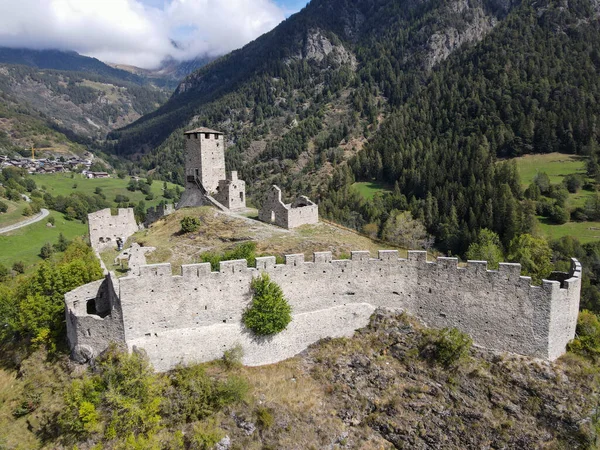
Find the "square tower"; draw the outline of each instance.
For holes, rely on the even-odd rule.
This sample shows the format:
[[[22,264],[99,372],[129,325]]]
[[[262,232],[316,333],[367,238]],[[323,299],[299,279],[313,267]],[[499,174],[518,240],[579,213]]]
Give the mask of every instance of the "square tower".
[[[219,180],[226,180],[225,161],[225,145],[223,133],[206,128],[199,128],[185,132],[186,149],[185,156],[186,189],[194,189],[197,185],[196,181],[197,179],[209,194],[217,191]]]

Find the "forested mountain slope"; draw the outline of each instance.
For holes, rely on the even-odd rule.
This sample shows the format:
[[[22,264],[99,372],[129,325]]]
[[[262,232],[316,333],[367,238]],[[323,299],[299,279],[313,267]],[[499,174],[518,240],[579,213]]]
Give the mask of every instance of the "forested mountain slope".
[[[297,115],[300,120],[316,116],[318,112],[348,88],[354,95],[343,107],[366,113],[372,118],[377,116],[378,94],[383,94],[394,104],[400,103],[419,83],[431,65],[445,57],[463,42],[477,41],[487,33],[510,8],[510,2],[476,1],[471,3],[432,1],[425,2],[380,0],[314,0],[307,7],[252,43],[210,64],[186,78],[166,105],[112,136],[119,141],[115,151],[125,154],[160,144],[177,128],[186,126],[193,117],[197,122],[218,124],[231,134],[236,132],[236,125],[260,125],[265,120]],[[254,134],[263,130],[252,129]]]
[[[599,67],[600,32],[598,0],[499,2],[352,0],[314,0],[302,11],[246,47],[216,61],[188,77],[165,106],[114,134],[116,153],[125,154],[154,149],[141,159],[142,165],[174,181],[182,181],[182,129],[198,124],[224,130],[232,141],[227,155],[231,166],[241,171],[258,203],[262,187],[275,182],[288,193],[306,192],[320,199],[322,214],[360,230],[368,224],[380,237],[391,210],[409,210],[426,225],[440,249],[462,254],[483,226],[498,232],[506,245],[515,235],[531,231],[535,218],[535,206],[524,200],[514,167],[497,163],[497,158],[532,152],[560,151],[593,154],[597,150],[600,84]],[[389,185],[391,192],[367,202],[350,185],[356,180],[375,180]]]
[[[600,108],[600,29],[598,17],[598,3],[585,1],[558,2],[549,1],[521,6],[476,47],[457,53],[435,71],[426,86],[391,115],[365,151],[358,154],[349,164],[354,178],[367,180],[374,179],[394,185],[401,194],[388,199],[395,207],[406,206],[406,199],[414,215],[423,219],[429,230],[437,236],[443,247],[460,253],[480,228],[494,229],[507,244],[516,234],[531,231],[533,211],[529,202],[521,202],[522,195],[514,168],[493,165],[497,157],[507,157],[534,152],[562,152],[598,156]],[[331,189],[342,195],[332,200],[330,212],[341,221],[347,220],[339,206],[355,203],[349,189]],[[366,222],[380,220],[385,209],[357,207]]]

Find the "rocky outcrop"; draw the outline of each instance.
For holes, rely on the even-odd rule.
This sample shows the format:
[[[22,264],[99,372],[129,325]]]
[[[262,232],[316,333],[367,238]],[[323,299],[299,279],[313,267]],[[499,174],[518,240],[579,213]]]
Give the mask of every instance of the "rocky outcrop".
[[[325,58],[330,57],[335,64],[342,65],[349,65],[353,68],[356,68],[357,62],[355,56],[341,44],[335,44],[320,30],[316,29],[312,29],[307,32],[303,47],[294,55],[286,59],[287,64],[297,60],[310,60],[318,62],[322,62]]]
[[[473,43],[481,41],[499,22],[495,16],[487,15],[482,7],[470,8],[466,0],[449,3],[447,8],[451,14],[459,14],[465,18],[464,25],[460,30],[456,27],[448,27],[431,35],[427,43],[426,48],[427,55],[424,62],[425,67],[428,71],[434,66],[448,57],[453,52],[464,44]]]

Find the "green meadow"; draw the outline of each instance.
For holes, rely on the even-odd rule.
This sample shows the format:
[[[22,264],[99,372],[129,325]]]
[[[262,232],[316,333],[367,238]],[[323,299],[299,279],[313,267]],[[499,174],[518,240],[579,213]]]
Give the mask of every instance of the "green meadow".
[[[145,195],[139,191],[132,192],[127,190],[127,186],[129,182],[129,177],[122,179],[117,178],[89,179],[80,174],[64,173],[66,174],[53,174],[37,175],[31,176],[38,186],[54,196],[62,195],[67,196],[74,192],[81,192],[89,195],[94,194],[96,188],[101,188],[103,193],[108,201],[112,202],[117,194],[127,195],[131,202],[137,203],[143,199],[148,207],[157,205],[163,199],[162,195],[163,191],[163,181],[154,181],[151,186],[151,190],[154,195],[154,199],[149,201],[145,199]],[[175,184],[167,183],[169,189],[175,188]]]
[[[521,157],[515,158],[517,165],[517,169],[520,177],[521,183],[524,187],[528,186],[539,172],[544,172],[549,176],[551,183],[556,184],[561,182],[565,176],[574,173],[578,173],[585,176],[585,157],[556,153],[543,154],[527,155]]]
[[[0,263],[10,268],[15,261],[22,261],[26,266],[30,266],[43,260],[39,257],[41,247],[47,242],[54,244],[58,242],[58,237],[61,232],[69,240],[79,236],[83,236],[87,234],[87,225],[83,224],[79,221],[68,221],[64,219],[63,214],[55,211],[50,211],[50,216],[54,217],[56,226],[52,227],[47,226],[47,222],[48,218],[36,223],[5,234],[0,234]]]
[[[388,192],[392,190],[390,186],[374,181],[367,182],[357,182],[352,185],[364,198],[370,200],[374,197],[376,193],[381,192]]]

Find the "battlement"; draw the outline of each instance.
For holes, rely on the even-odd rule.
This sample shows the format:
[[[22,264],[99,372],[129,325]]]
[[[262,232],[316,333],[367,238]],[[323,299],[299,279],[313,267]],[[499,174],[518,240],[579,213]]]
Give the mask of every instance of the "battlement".
[[[275,362],[292,356],[322,337],[350,336],[357,329],[365,326],[374,310],[379,307],[406,311],[433,327],[456,327],[469,334],[477,345],[500,351],[506,351],[552,360],[564,353],[567,342],[574,337],[581,283],[581,265],[574,259],[570,273],[561,275],[560,281],[544,280],[541,286],[531,286],[531,278],[521,275],[520,264],[501,263],[497,270],[489,270],[485,261],[470,261],[461,265],[456,258],[440,258],[429,262],[425,251],[410,251],[405,259],[394,250],[381,250],[374,259],[368,251],[352,251],[350,259],[335,260],[331,252],[316,252],[309,261],[301,254],[286,255],[284,264],[277,264],[274,256],[258,257],[254,267],[248,267],[246,260],[222,261],[218,271],[212,271],[209,263],[183,265],[175,276],[171,264],[141,265],[138,276],[133,274],[116,281],[122,317],[125,343],[130,347],[144,348],[157,370],[167,370],[180,362],[205,361],[220,357],[225,350],[239,343],[244,347],[246,364],[257,365]],[[251,281],[264,271],[279,285],[292,308],[293,319],[287,330],[267,340],[256,340],[242,328],[242,315],[252,298]],[[82,315],[82,309],[71,308],[74,315]]]
[[[276,264],[276,256],[257,257],[255,267],[250,267],[245,259],[225,261],[220,262],[219,271],[213,272],[210,263],[189,264],[180,266],[180,275],[173,275],[173,266],[169,263],[146,265],[141,266],[139,276],[152,278],[161,277],[181,277],[185,279],[196,279],[218,275],[231,276],[246,272],[254,276],[260,272],[275,273],[293,268],[299,270],[310,270],[316,267],[342,271],[355,268],[362,270],[368,265],[377,269],[382,267],[397,268],[399,272],[405,269],[415,268],[442,276],[442,271],[458,277],[459,282],[463,276],[471,278],[478,277],[489,283],[511,283],[522,288],[527,287],[549,291],[577,288],[581,275],[581,264],[575,259],[570,273],[565,275],[566,281],[542,280],[542,286],[531,286],[531,277],[521,275],[521,265],[517,263],[500,263],[497,270],[489,270],[487,261],[476,261],[470,260],[460,266],[458,258],[448,257],[438,257],[435,262],[427,261],[427,251],[408,251],[408,258],[400,258],[397,250],[379,250],[377,258],[372,258],[369,251],[352,251],[350,259],[333,260],[332,252],[314,252],[311,261],[305,261],[305,254],[295,254],[285,255],[285,264]]]

